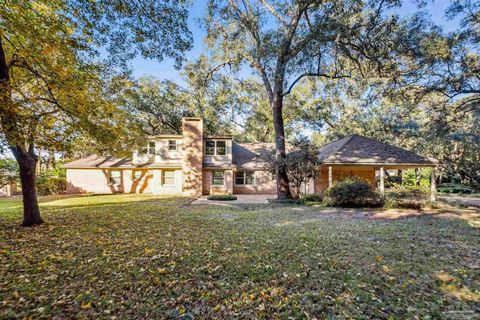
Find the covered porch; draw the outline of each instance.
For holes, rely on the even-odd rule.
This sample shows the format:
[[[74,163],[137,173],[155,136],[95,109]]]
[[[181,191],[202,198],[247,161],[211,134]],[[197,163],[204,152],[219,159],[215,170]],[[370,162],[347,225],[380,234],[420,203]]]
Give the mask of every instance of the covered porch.
[[[315,180],[315,193],[319,193],[325,190],[331,186],[337,181],[349,176],[357,176],[367,181],[382,194],[385,194],[387,173],[395,171],[397,176],[401,179],[404,171],[408,169],[414,169],[417,177],[418,172],[427,168],[431,168],[430,179],[430,195],[431,201],[436,201],[436,173],[439,161],[429,157],[422,156],[408,150],[401,148],[369,138],[354,134],[345,138],[330,143],[324,146],[320,149],[318,158],[321,163],[318,176]]]
[[[389,164],[367,165],[341,164],[323,164],[320,168],[319,174],[315,180],[315,193],[320,193],[333,185],[337,181],[350,176],[354,176],[359,177],[367,181],[382,194],[385,194],[387,174],[397,175],[399,184],[401,184],[404,171],[410,169],[415,171],[414,176],[418,178],[414,183],[415,185],[420,182],[420,175],[421,171],[427,168],[431,168],[430,177],[430,197],[431,201],[436,201],[436,176],[437,166],[433,165],[411,165]]]

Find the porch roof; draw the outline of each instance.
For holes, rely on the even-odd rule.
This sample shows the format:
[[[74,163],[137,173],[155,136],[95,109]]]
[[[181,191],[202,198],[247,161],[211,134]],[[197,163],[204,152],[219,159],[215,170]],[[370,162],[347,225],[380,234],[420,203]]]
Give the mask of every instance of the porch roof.
[[[411,151],[356,134],[354,134],[325,145],[319,150],[318,157],[319,161],[323,164],[356,165],[380,165],[431,166],[435,166],[439,164],[438,160],[433,158],[419,155]]]

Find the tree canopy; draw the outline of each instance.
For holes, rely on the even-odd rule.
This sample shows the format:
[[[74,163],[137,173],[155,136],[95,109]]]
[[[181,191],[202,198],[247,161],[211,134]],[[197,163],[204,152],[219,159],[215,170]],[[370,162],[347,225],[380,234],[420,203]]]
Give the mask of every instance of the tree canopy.
[[[191,36],[186,26],[186,10],[183,2],[157,1],[144,1],[141,7],[137,2],[113,1],[74,1],[51,0],[47,1],[12,1],[0,7],[0,112],[2,136],[19,163],[24,203],[24,225],[34,225],[42,222],[39,214],[34,183],[37,158],[34,148],[61,150],[63,144],[83,131],[96,139],[100,144],[123,140],[114,138],[121,132],[122,115],[106,89],[106,82],[112,75],[115,65],[124,69],[126,62],[138,53],[145,57],[162,60],[166,56],[174,58],[178,66],[183,60],[182,52],[190,48]],[[106,66],[97,53],[103,47],[109,52]]]
[[[284,120],[283,119],[284,99],[303,78],[316,77],[323,79],[340,79],[379,74],[383,76],[394,77],[397,72],[397,64],[395,58],[398,44],[394,36],[398,28],[398,17],[386,13],[400,3],[396,0],[388,1],[275,1],[229,1],[211,0],[205,20],[208,32],[207,43],[222,66],[233,64],[238,69],[246,65],[252,68],[262,81],[272,110],[278,163],[286,157]],[[287,172],[279,166],[276,171],[277,193],[279,198],[290,197],[289,184]]]

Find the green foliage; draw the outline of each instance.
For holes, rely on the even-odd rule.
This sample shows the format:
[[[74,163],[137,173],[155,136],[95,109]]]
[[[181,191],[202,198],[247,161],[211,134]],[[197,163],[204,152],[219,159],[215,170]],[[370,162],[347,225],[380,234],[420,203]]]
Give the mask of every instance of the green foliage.
[[[384,206],[387,208],[401,208],[420,209],[424,206],[430,202],[430,195],[429,190],[425,188],[420,186],[396,186],[396,187],[388,189],[384,196]]]
[[[120,0],[107,1],[71,0],[9,1],[0,5],[0,119],[1,126],[0,145],[8,145],[20,165],[23,177],[31,182],[24,185],[24,189],[31,189],[23,195],[27,205],[23,225],[31,225],[41,223],[36,196],[32,191],[37,155],[36,148],[53,152],[68,150],[73,141],[83,136],[88,140],[95,140],[94,145],[102,151],[126,150],[130,136],[125,133],[125,115],[117,106],[115,92],[110,92],[109,81],[114,79],[115,71],[121,70],[122,76],[128,75],[127,62],[139,54],[146,58],[161,60],[165,57],[173,57],[178,67],[184,58],[182,53],[191,47],[192,38],[187,28],[187,12],[184,1],[167,1],[149,0],[138,3]],[[108,51],[108,61],[99,58],[100,49]]]
[[[297,199],[268,199],[268,202],[272,204],[289,205],[298,204],[301,202]]]
[[[137,56],[162,61],[167,57],[173,59],[177,68],[185,61],[184,53],[192,48],[193,37],[187,26],[188,14],[188,1],[148,0],[142,1],[141,5],[135,2],[119,0],[101,0],[97,1],[83,0],[65,0],[68,12],[73,15],[77,28],[81,31],[99,47],[103,45],[109,56],[108,62],[110,66],[124,66],[125,62]]]
[[[440,184],[437,189],[437,192],[451,194],[449,193],[458,194],[469,194],[473,193],[474,189],[467,185],[460,184],[454,183],[443,183],[445,184]]]
[[[62,166],[62,162],[56,162],[54,166],[48,169],[48,171],[40,173],[36,177],[35,183],[37,190],[38,194],[43,195],[55,195],[62,194],[65,192],[67,184],[66,177],[66,170]]]
[[[305,204],[322,203],[324,199],[324,196],[321,194],[303,194],[305,195],[301,195],[300,199],[301,203]]]
[[[11,159],[3,158],[5,159],[0,159],[0,188],[7,185],[11,183],[18,182],[19,178],[18,165],[15,160]]]
[[[54,166],[53,167],[49,169],[49,174],[55,177],[62,178],[66,178],[66,171],[64,167],[63,169],[63,162],[56,162]]]
[[[307,138],[303,137],[295,140],[289,148],[285,159],[277,159],[274,152],[270,154],[267,162],[268,170],[274,174],[277,167],[278,166],[286,167],[289,181],[294,188],[294,195],[296,198],[300,197],[302,183],[314,178],[318,172],[318,150],[317,146],[311,143]]]
[[[330,188],[326,190],[326,204],[331,206],[350,207],[375,206],[382,206],[382,198],[373,190],[371,185],[366,181],[358,177],[352,177],[347,177],[334,183]]]
[[[209,68],[213,68],[207,59],[203,56],[194,62],[187,64],[184,68],[182,80],[187,84],[183,87],[170,81],[161,81],[151,77],[144,77],[132,83],[128,83],[129,88],[124,90],[122,97],[122,104],[129,114],[129,120],[137,130],[147,135],[162,134],[181,134],[181,118],[194,116],[203,117],[206,134],[235,133],[237,129],[235,125],[236,118],[249,117],[255,106],[254,100],[252,96],[254,91],[251,87],[255,84],[255,80],[247,80],[240,83],[235,81],[231,76],[216,74],[214,80],[208,76]]]
[[[227,194],[223,195],[211,195],[206,198],[209,200],[224,201],[228,201],[237,200],[237,197],[233,195],[230,195]]]
[[[64,193],[66,189],[67,182],[65,178],[52,176],[47,174],[37,176],[35,184],[36,184],[37,192],[41,195],[56,195]]]
[[[418,175],[419,176],[415,177],[415,170],[413,169],[404,170],[402,176],[402,184],[405,186],[415,186],[416,181],[417,185],[423,188],[427,188],[430,186],[431,180],[431,168],[423,168],[425,169],[418,170]]]

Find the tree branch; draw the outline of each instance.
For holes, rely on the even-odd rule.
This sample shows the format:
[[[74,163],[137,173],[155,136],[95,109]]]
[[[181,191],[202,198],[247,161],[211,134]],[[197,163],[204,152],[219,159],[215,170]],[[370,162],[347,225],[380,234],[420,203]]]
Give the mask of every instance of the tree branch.
[[[286,27],[289,25],[287,23],[279,13],[265,0],[260,0],[267,10],[269,10],[272,14],[273,15]]]
[[[228,65],[230,68],[234,61],[230,60],[231,61],[224,62],[218,65],[209,71],[205,76],[205,81],[206,81],[210,78],[212,78],[214,73]]]
[[[285,96],[291,93],[291,92],[294,87],[302,78],[307,77],[322,77],[332,79],[351,78],[352,76],[352,71],[350,71],[348,75],[331,75],[324,73],[305,73],[296,78],[289,87],[287,91],[286,91],[281,95]]]

